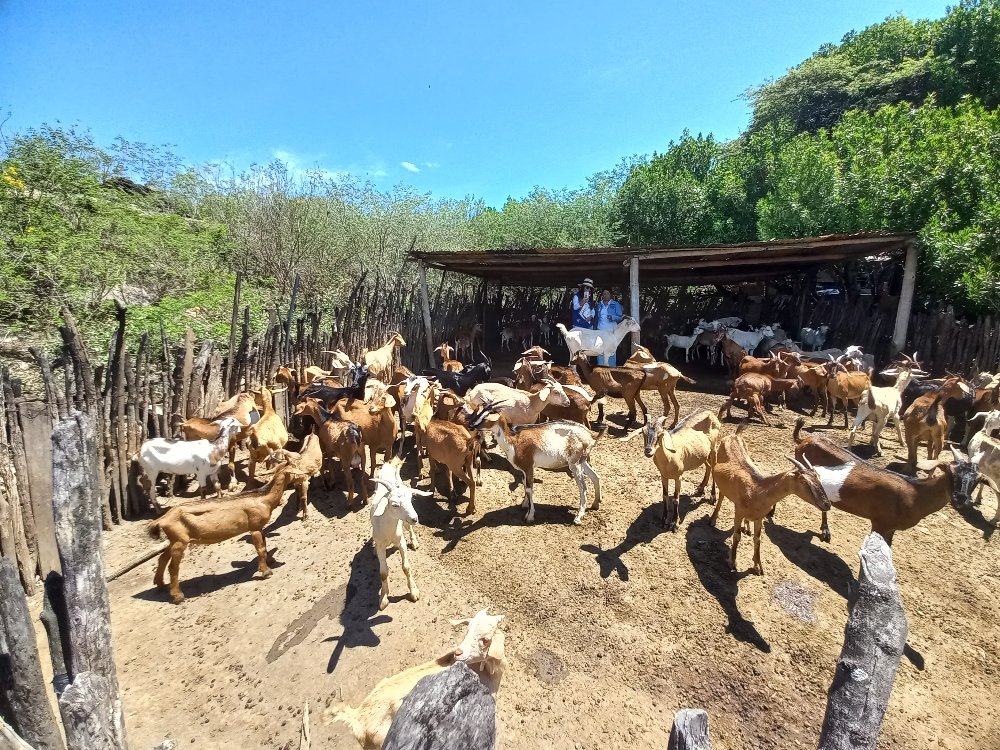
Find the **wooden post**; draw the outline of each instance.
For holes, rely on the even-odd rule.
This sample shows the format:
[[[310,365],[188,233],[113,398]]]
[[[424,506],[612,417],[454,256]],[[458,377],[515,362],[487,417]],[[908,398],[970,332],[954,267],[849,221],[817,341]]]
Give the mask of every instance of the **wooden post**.
[[[4,750],[36,750],[28,744],[0,717],[0,747]]]
[[[421,259],[418,263],[420,287],[421,299],[421,306],[426,342],[426,347],[428,358],[428,367],[434,367],[434,349],[426,274],[426,266]]]
[[[293,282],[291,293],[289,306],[284,329],[282,364],[288,362],[291,358],[291,325],[296,305],[296,301],[300,283],[300,276],[296,272]]]
[[[56,535],[63,574],[66,610],[56,615],[67,619],[69,640],[68,644],[70,683],[59,699],[69,750],[96,748],[123,750],[127,747],[123,713],[112,650],[109,598],[105,582],[100,505],[97,475],[97,451],[93,419],[77,412],[57,424],[53,431],[53,505]]]
[[[668,750],[711,750],[711,742],[708,728],[709,724],[708,713],[701,709],[682,709],[675,714],[674,720],[668,740]]]
[[[640,293],[639,280],[639,261],[638,256],[634,256],[630,259],[629,270],[630,296],[630,316],[638,323],[641,319],[640,302],[639,297]],[[633,354],[640,343],[640,334],[633,332],[631,335],[631,350]]]
[[[904,349],[907,337],[909,320],[911,312],[917,271],[918,257],[918,248],[914,241],[907,242],[902,286],[898,301],[894,331],[892,341],[892,357]]]
[[[0,689],[4,690],[17,733],[27,742],[40,750],[61,750],[63,745],[57,722],[52,711],[42,672],[31,615],[13,562],[0,557],[0,628],[4,633],[8,653],[0,661]]]
[[[236,278],[231,322],[225,372],[222,382],[224,388],[229,388],[231,382],[231,374],[233,370],[234,364],[236,344],[236,331],[239,320],[240,299],[242,280],[242,274],[237,273]]]
[[[878,533],[873,532],[865,539],[860,552],[861,563],[857,596],[848,618],[842,650],[828,695],[828,702],[820,737],[819,750],[869,750],[876,747],[888,701],[907,638],[907,622],[899,594],[890,548]]]

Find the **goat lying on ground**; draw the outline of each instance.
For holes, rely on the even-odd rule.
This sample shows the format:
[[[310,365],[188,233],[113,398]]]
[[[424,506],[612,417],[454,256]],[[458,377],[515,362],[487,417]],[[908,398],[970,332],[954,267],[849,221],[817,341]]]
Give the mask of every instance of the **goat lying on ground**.
[[[601,501],[600,478],[589,463],[589,456],[597,439],[589,429],[573,422],[551,422],[513,426],[501,414],[491,416],[494,437],[503,450],[512,466],[522,473],[525,486],[525,498],[521,507],[527,509],[525,521],[529,523],[534,521],[535,506],[533,500],[534,470],[538,468],[553,470],[567,469],[576,481],[580,492],[579,509],[574,519],[574,524],[581,524],[586,511],[587,495],[585,476],[590,478],[594,486],[595,497],[592,509],[598,509]]]
[[[388,341],[382,346],[374,350],[368,351],[363,354],[362,360],[374,377],[387,380],[391,372],[393,355],[397,347],[406,347],[406,342],[399,333],[391,332]]]
[[[806,463],[790,459],[796,468],[770,475],[763,474],[751,459],[746,445],[740,434],[747,423],[742,423],[735,434],[723,438],[719,443],[713,471],[713,478],[718,489],[718,499],[710,521],[714,526],[724,498],[730,499],[734,506],[734,532],[730,555],[730,569],[736,572],[736,556],[743,523],[751,520],[754,524],[753,572],[758,575],[764,575],[760,554],[760,536],[763,519],[774,507],[776,503],[789,495],[795,495],[826,512],[832,507],[815,469]]]
[[[219,435],[214,441],[202,440],[189,441],[165,438],[151,438],[145,441],[132,459],[140,465],[142,472],[141,482],[155,510],[162,510],[156,494],[156,484],[159,473],[185,476],[191,474],[196,476],[202,496],[204,496],[210,479],[215,483],[218,472],[227,454],[232,437],[241,431],[242,426],[234,417],[224,417],[218,424]],[[217,486],[218,498],[222,496],[221,487]]]
[[[301,476],[289,463],[278,469],[269,484],[260,489],[242,493],[226,500],[193,502],[175,506],[148,526],[148,534],[157,540],[161,533],[171,542],[169,548],[160,555],[153,584],[161,588],[164,584],[164,572],[169,562],[170,582],[170,593],[173,603],[179,604],[185,599],[179,585],[179,566],[188,544],[214,544],[233,537],[249,533],[258,555],[259,572],[263,578],[271,577],[271,572],[266,562],[266,547],[263,531],[275,509],[281,504],[284,490],[289,482],[298,480]]]
[[[661,398],[663,417],[669,416],[672,406],[674,414],[672,428],[678,423],[680,407],[675,394],[676,386],[680,380],[693,385],[696,381],[684,375],[670,363],[656,361],[649,349],[643,346],[638,346],[635,351],[625,363],[624,367],[640,369],[646,373],[646,379],[642,382],[641,390],[656,390]]]
[[[400,476],[400,460],[395,458],[392,462],[382,464],[374,480],[379,486],[372,496],[370,509],[372,529],[372,538],[379,566],[381,584],[379,609],[384,610],[388,605],[388,570],[386,560],[387,550],[394,545],[399,551],[402,569],[407,581],[410,601],[419,601],[419,591],[411,573],[404,532],[409,531],[410,547],[415,550],[418,544],[414,527],[419,521],[412,504],[413,495],[431,497],[433,493],[412,489],[403,482]]]
[[[662,416],[648,424],[646,430],[645,455],[653,460],[661,476],[662,496],[664,507],[664,523],[667,531],[675,531],[679,522],[679,498],[682,474],[705,465],[705,475],[695,494],[702,494],[712,473],[721,427],[719,419],[709,411],[701,411],[688,416],[674,429],[666,429],[667,418]],[[669,484],[670,480],[674,480],[674,492],[671,498]],[[713,480],[712,493],[714,498],[715,485]]]
[[[914,526],[927,516],[951,502],[955,507],[968,506],[969,496],[979,477],[978,467],[956,448],[952,450],[956,458],[953,463],[935,463],[926,479],[916,479],[875,467],[820,435],[799,435],[806,419],[799,417],[792,436],[796,444],[795,456],[800,461],[808,460],[816,469],[826,493],[834,508],[871,520],[872,530],[879,533],[891,545],[894,533]],[[827,516],[824,511],[821,529],[821,540],[829,542],[831,538]]]
[[[476,672],[491,691],[496,692],[507,665],[504,645],[504,633],[498,629],[503,616],[492,616],[484,609],[471,618],[450,621],[453,626],[469,625],[463,642],[436,658],[381,680],[356,708],[341,704],[328,710],[328,715],[332,720],[346,723],[364,750],[378,750],[382,747],[394,717],[403,701],[422,678],[435,674],[456,663],[465,663]]]

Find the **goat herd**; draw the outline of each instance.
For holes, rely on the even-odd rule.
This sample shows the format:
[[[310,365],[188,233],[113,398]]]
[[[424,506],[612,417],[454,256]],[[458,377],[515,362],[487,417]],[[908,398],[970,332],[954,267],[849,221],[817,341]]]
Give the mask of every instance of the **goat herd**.
[[[219,406],[212,418],[191,418],[182,424],[183,439],[150,438],[136,455],[152,505],[159,511],[156,486],[159,473],[196,476],[203,496],[226,462],[233,477],[236,446],[245,441],[249,455],[247,471],[251,487],[262,462],[274,469],[269,484],[224,498],[176,503],[149,525],[151,536],[165,535],[170,544],[159,557],[154,582],[161,587],[169,566],[171,600],[180,604],[179,565],[188,544],[210,544],[248,533],[256,549],[261,576],[269,577],[264,531],[288,487],[296,488],[303,520],[307,517],[309,479],[320,475],[328,488],[342,473],[349,506],[368,503],[381,581],[379,609],[389,605],[386,550],[396,546],[412,602],[420,596],[406,550],[418,548],[413,495],[433,496],[435,470],[443,466],[447,499],[454,505],[467,490],[467,514],[474,514],[482,463],[497,445],[524,482],[525,522],[534,521],[534,470],[568,471],[578,485],[579,502],[573,523],[582,523],[588,504],[587,478],[593,485],[593,510],[601,505],[601,480],[589,459],[603,432],[606,395],[623,399],[629,411],[624,441],[632,437],[639,407],[645,423],[645,454],[660,472],[666,529],[677,529],[682,474],[705,468],[698,495],[712,483],[715,523],[724,498],[734,504],[735,520],[729,563],[734,571],[740,536],[754,526],[753,572],[763,574],[759,546],[763,519],[788,495],[798,496],[822,512],[821,538],[829,542],[828,511],[834,508],[865,518],[890,544],[895,531],[910,528],[950,502],[967,507],[977,483],[1000,488],[1000,444],[990,433],[1000,427],[1000,376],[981,376],[971,382],[955,374],[932,381],[913,357],[903,355],[877,374],[859,347],[806,353],[790,340],[775,341],[775,326],[739,332],[732,318],[700,324],[691,337],[667,336],[667,350],[707,344],[711,361],[719,347],[733,377],[730,396],[719,411],[697,411],[681,420],[675,390],[679,381],[695,382],[641,345],[621,367],[594,367],[588,358],[612,353],[639,324],[627,316],[613,332],[556,327],[566,340],[570,366],[554,365],[540,346],[530,346],[515,363],[512,378],[494,377],[489,359],[470,365],[477,329],[459,338],[461,354],[446,342],[437,347],[442,366],[416,374],[393,363],[395,349],[406,345],[399,333],[355,363],[343,352],[333,352],[332,369],[280,367],[270,387],[243,392]],[[768,425],[764,401],[812,398],[812,415],[821,407],[831,426],[838,407],[858,404],[849,442],[866,420],[872,420],[871,444],[881,456],[880,432],[890,420],[908,455],[909,476],[878,468],[820,434],[803,434],[804,417],[795,422],[790,469],[766,475],[754,463],[739,428],[723,436],[721,420],[738,400]],[[483,612],[470,620],[465,644],[433,664],[464,661],[499,678],[504,664],[499,619]],[[306,425],[297,453],[286,449],[290,434],[273,404],[273,394],[283,388],[295,397],[294,415]],[[400,476],[400,465],[409,429],[420,480],[428,458],[431,492],[412,488]],[[377,727],[355,725],[359,739],[384,737],[391,711]],[[650,420],[641,394],[657,391],[664,415]],[[818,351],[827,331],[804,329],[799,340]],[[951,463],[938,460],[950,429],[957,435]],[[771,342],[765,357],[752,356],[765,338]],[[926,443],[928,462],[918,462],[917,448]],[[589,413],[596,403],[599,417],[592,426]]]

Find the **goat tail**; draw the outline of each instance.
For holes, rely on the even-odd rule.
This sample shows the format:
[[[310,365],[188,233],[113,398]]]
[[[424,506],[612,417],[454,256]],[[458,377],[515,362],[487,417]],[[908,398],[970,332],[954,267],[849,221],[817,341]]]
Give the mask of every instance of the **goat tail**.
[[[689,384],[696,384],[697,381],[685,375],[681,374],[680,373],[679,379]]]
[[[161,539],[161,534],[160,521],[158,519],[151,522],[147,527],[147,532],[151,539]]]
[[[564,335],[568,332],[567,331],[566,327],[561,323],[557,323],[555,327]]]
[[[800,442],[800,432],[806,421],[804,417],[800,416],[796,421],[792,435],[794,442]]]
[[[874,410],[876,408],[876,404],[873,392],[870,387],[867,391],[867,404],[869,408]],[[869,375],[870,378],[870,372]]]

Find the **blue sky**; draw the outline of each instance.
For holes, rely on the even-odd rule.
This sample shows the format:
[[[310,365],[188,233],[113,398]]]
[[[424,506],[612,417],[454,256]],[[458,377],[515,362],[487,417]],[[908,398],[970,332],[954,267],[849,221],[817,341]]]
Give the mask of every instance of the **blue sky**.
[[[11,111],[4,134],[54,120],[88,126],[100,143],[121,135],[130,140],[170,144],[189,163],[224,160],[240,168],[281,156],[299,170],[314,167],[370,177],[383,188],[401,182],[441,197],[479,196],[499,208],[508,196],[521,197],[535,187],[580,187],[593,172],[611,168],[624,157],[660,150],[686,127],[730,139],[746,126],[749,113],[739,94],[798,63],[821,45],[900,11],[913,19],[942,17],[946,3],[921,0],[791,0],[600,2],[360,2],[167,2],[0,0],[0,112]]]

